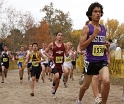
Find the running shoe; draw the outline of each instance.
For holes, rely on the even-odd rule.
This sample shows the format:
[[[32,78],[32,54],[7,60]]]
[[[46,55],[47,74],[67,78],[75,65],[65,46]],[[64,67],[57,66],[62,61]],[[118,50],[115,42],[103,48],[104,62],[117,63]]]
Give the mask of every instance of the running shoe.
[[[31,96],[34,96],[34,93],[30,93]]]
[[[55,91],[52,86],[51,91],[53,100],[54,99],[58,98],[55,96]]]
[[[64,87],[67,88],[68,87],[66,83],[64,83]]]
[[[4,79],[3,78],[1,83],[4,83]]]
[[[96,99],[95,97],[95,104],[102,104],[102,98],[101,97],[97,97]]]
[[[45,83],[45,81],[42,76],[41,80],[42,78],[43,83]]]
[[[65,77],[63,75],[63,82],[65,82]]]
[[[55,92],[55,91],[52,86],[51,91],[53,95]]]
[[[79,102],[79,99],[76,99],[76,104],[82,104],[80,100]]]

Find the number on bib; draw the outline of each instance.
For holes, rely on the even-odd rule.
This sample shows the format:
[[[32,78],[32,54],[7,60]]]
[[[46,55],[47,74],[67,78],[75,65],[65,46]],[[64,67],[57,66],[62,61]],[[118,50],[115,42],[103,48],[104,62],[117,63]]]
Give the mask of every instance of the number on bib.
[[[103,45],[93,45],[92,55],[95,56],[103,56],[104,54],[105,46]]]
[[[3,58],[3,62],[7,62],[8,60],[8,58]]]
[[[70,62],[71,60],[68,56],[65,60],[66,62]]]
[[[32,66],[37,67],[38,65],[34,60],[32,63]]]
[[[63,56],[56,56],[56,63],[63,63]]]
[[[23,57],[19,57],[19,62],[24,62],[24,61]]]

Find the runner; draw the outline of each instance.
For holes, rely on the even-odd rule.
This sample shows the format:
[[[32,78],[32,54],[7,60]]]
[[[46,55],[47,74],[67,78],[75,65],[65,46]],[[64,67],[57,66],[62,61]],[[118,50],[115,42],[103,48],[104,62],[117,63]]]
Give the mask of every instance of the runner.
[[[2,51],[1,56],[1,60],[2,74],[2,82],[0,83],[4,83],[4,76],[6,79],[7,75],[7,74],[9,66],[9,59],[12,58],[11,52],[7,50],[9,49],[8,48],[7,45],[4,45],[4,49],[3,47],[4,51]]]
[[[75,59],[74,58],[74,54],[71,49],[72,47],[72,43],[71,42],[67,42],[67,47],[69,54],[68,56],[64,55],[64,59],[63,68],[63,73],[64,71],[63,76],[64,87],[67,88],[67,85],[68,77],[72,68],[72,65],[71,60]]]
[[[41,78],[44,84],[45,82],[45,73],[48,74],[48,58],[44,53],[47,45],[45,44],[47,43],[42,43],[42,49],[40,49],[40,51],[43,55],[45,59],[45,61],[43,62],[41,62],[42,70]],[[41,59],[42,61],[42,58]]]
[[[55,95],[59,85],[61,77],[63,72],[62,69],[62,65],[64,61],[64,55],[65,53],[68,57],[67,48],[66,44],[65,44],[62,42],[63,36],[62,32],[57,32],[56,34],[56,38],[55,42],[50,43],[47,48],[46,47],[45,53],[50,59],[54,61],[55,64],[53,70],[52,68],[52,73],[54,73],[53,84],[52,89],[53,99],[57,98],[56,97]],[[49,54],[48,54],[50,49],[52,49],[53,53],[53,56],[49,56]]]
[[[28,76],[28,80],[30,80],[30,76],[31,66],[32,65],[31,60],[30,60],[27,65],[27,70]],[[29,55],[32,51],[32,45],[30,44],[28,48],[29,48],[26,52],[25,56],[27,59]]]
[[[77,53],[74,46],[73,45],[71,49],[74,55],[74,57],[72,61],[71,60],[72,66],[72,67],[70,71],[71,71],[70,74],[70,79],[72,79],[72,82],[74,80],[73,75],[74,68],[76,68],[75,65],[76,67],[76,63]]]
[[[31,52],[28,56],[27,61],[26,59],[25,66],[30,60],[31,58],[32,64],[31,77],[32,81],[31,79],[31,88],[32,92],[29,94],[32,96],[34,96],[34,85],[35,79],[37,83],[38,82],[41,72],[42,68],[40,64],[41,62],[45,61],[45,59],[42,54],[38,51],[38,44],[36,43],[34,43],[32,44],[33,52]],[[41,58],[42,56],[42,60],[40,60]]]
[[[23,79],[24,69],[24,61],[26,57],[24,57],[25,55],[24,46],[22,45],[20,46],[20,50],[21,51],[17,52],[16,58],[18,61],[19,75],[20,79],[20,83],[22,83]]]
[[[79,44],[81,49],[82,50],[86,48],[86,55],[85,68],[84,81],[79,93],[79,98],[76,100],[77,104],[81,104],[81,101],[83,97],[85,92],[89,87],[90,84],[92,80],[92,76],[95,75],[100,74],[101,77],[103,82],[102,91],[102,104],[106,104],[107,102],[110,86],[109,71],[108,66],[108,62],[107,62],[109,58],[108,58],[106,54],[106,50],[109,51],[109,45],[105,46],[105,44],[108,44],[105,39],[106,37],[106,30],[104,26],[99,24],[100,17],[103,15],[103,9],[102,5],[97,2],[95,2],[90,5],[86,14],[91,22],[91,24],[85,25],[82,31],[82,36]]]
[[[54,63],[53,60],[49,59],[48,68],[48,77],[50,78],[48,78],[50,81],[51,82],[53,78],[52,67]],[[49,56],[52,56],[53,53],[52,50],[53,49],[49,50]]]

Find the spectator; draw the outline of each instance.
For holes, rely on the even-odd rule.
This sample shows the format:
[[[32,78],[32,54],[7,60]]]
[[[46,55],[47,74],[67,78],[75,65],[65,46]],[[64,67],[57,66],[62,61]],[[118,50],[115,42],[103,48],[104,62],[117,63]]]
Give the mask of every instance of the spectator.
[[[116,45],[112,40],[112,39],[107,40],[110,42],[110,52],[112,50],[116,50]]]

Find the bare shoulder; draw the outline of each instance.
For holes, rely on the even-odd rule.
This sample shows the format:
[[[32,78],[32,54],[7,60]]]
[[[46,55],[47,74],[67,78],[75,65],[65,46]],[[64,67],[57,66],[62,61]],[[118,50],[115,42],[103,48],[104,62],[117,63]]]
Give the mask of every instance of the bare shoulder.
[[[65,48],[67,47],[67,44],[65,43],[63,43]]]
[[[82,31],[89,32],[89,28],[88,25],[85,25],[82,30]]]
[[[48,46],[48,48],[52,48],[53,46],[53,42],[51,42]]]

